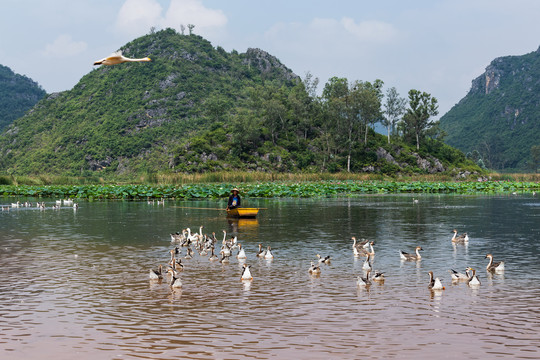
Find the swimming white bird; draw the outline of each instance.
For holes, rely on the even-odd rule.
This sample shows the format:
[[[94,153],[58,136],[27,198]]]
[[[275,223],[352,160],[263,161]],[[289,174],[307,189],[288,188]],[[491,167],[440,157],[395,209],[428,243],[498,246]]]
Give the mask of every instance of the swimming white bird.
[[[220,253],[222,256],[220,260],[220,261],[222,264],[226,264],[230,263],[229,257],[231,256],[225,254],[223,250]]]
[[[330,256],[326,256],[325,258],[322,258],[320,254],[316,254],[317,258],[318,258],[318,262],[319,264],[323,263],[328,265],[329,263],[330,265],[331,259],[330,261]]]
[[[194,253],[191,247],[187,247],[187,253],[185,257],[183,258],[186,259],[192,259],[193,257],[193,253]]]
[[[429,271],[430,280],[429,283],[428,288],[432,290],[444,290],[445,288],[442,284],[439,278],[434,278],[433,273],[432,271]]]
[[[362,239],[359,243],[356,238],[356,237],[353,236],[351,239],[353,240],[353,246],[352,244],[353,249],[356,248],[368,248],[369,246],[369,241],[365,239]]]
[[[247,257],[245,253],[244,249],[243,249],[241,244],[238,244],[238,246],[239,250],[237,255],[237,259],[246,259]]]
[[[504,271],[505,268],[504,261],[502,261],[495,263],[493,261],[493,256],[492,254],[488,254],[484,257],[487,258],[489,258],[489,262],[486,268],[488,270],[486,271],[495,272],[500,272]]]
[[[363,247],[358,249],[358,253],[362,256],[370,256],[373,258],[375,254],[373,246],[374,244],[374,242],[372,241],[367,243]]]
[[[470,275],[468,279],[467,280],[467,284],[470,286],[477,286],[481,285],[481,283],[476,273],[475,269],[468,267],[467,270],[468,271]]]
[[[211,254],[209,258],[210,261],[215,261],[219,259],[217,255],[214,254],[214,246],[212,246],[211,249]]]
[[[262,249],[262,244],[259,244],[259,250],[257,254],[257,257],[265,257],[266,252],[267,251]]]
[[[274,257],[271,251],[271,247],[269,246],[268,245],[266,252],[264,256],[265,259],[269,260],[274,258]]]
[[[308,271],[310,275],[317,276],[321,274],[321,270],[319,266],[314,264],[313,260],[312,262],[311,260],[311,265]]]
[[[467,281],[469,278],[470,277],[466,274],[460,273],[452,269],[450,269],[452,281]]]
[[[15,203],[11,203],[11,207],[14,208],[19,208],[20,206],[20,202],[18,201]]]
[[[369,276],[371,270],[369,270],[366,275],[365,277],[359,276],[357,278],[357,286],[360,287],[368,287],[372,284],[371,283]]]
[[[453,230],[454,234],[452,238],[452,242],[455,243],[465,243],[469,241],[469,238],[467,233],[464,233],[458,236],[458,231],[455,229]]]
[[[163,278],[162,269],[162,265],[160,264],[157,270],[153,269],[150,269],[149,272],[149,278],[152,280],[158,280]]]
[[[243,269],[241,277],[241,280],[253,280],[252,273],[251,275],[250,268],[252,266],[245,264],[243,264]]]
[[[181,281],[178,273],[172,269],[169,269],[168,272],[169,273],[171,278],[169,284],[172,288],[180,288],[182,287],[182,283]]]
[[[403,260],[414,261],[421,260],[421,256],[419,252],[419,251],[423,251],[422,247],[418,246],[415,248],[416,255],[407,253],[400,250],[400,258]]]
[[[370,271],[372,268],[371,262],[370,261],[371,257],[368,253],[368,255],[365,261],[364,262],[362,267],[364,271]]]
[[[225,256],[230,257],[232,254],[231,249],[227,244],[223,244],[223,247],[222,245],[221,251],[224,255]]]
[[[379,283],[383,283],[385,280],[384,273],[377,271],[375,271],[375,276],[374,274],[371,280]]]
[[[152,60],[148,57],[140,58],[129,58],[125,57],[122,55],[122,51],[117,51],[106,57],[100,60],[94,62],[94,65],[114,65],[123,63],[128,62],[148,62]]]

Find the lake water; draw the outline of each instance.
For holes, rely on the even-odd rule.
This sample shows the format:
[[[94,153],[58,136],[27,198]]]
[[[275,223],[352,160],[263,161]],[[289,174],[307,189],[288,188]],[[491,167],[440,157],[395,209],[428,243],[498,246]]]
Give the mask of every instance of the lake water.
[[[244,199],[246,206],[264,207],[257,221],[227,221],[223,212],[185,207],[212,208],[225,207],[224,201],[168,201],[163,205],[123,201],[81,202],[77,211],[67,207],[57,210],[50,209],[55,199],[47,199],[47,209],[23,208],[0,212],[0,359],[264,359],[271,358],[304,359],[379,358],[392,359],[457,358],[478,359],[493,358],[540,359],[540,199],[529,194],[493,196],[417,195],[417,204],[410,195],[384,195],[323,199]],[[169,261],[170,233],[189,227],[197,231],[201,224],[205,233],[215,232],[220,240],[224,229],[237,236],[247,253],[254,280],[249,283],[240,281],[241,267],[234,256],[228,266],[197,255],[191,260],[184,260],[183,289],[174,291],[164,282],[149,281],[148,270]],[[355,281],[362,272],[363,259],[353,257],[351,236],[375,241],[374,269],[385,272],[386,282],[366,289],[358,288]],[[451,284],[449,268],[463,272],[468,265],[476,269],[483,285],[473,290],[464,283]],[[307,271],[317,253],[333,257],[331,265],[322,265],[322,275],[315,279]],[[507,264],[504,274],[487,274],[487,252]],[[400,262],[399,249],[412,253],[416,245],[424,248],[421,262]],[[471,236],[469,246],[453,246],[450,240],[454,228]],[[429,270],[442,280],[446,290],[433,292],[427,288]],[[272,262],[255,257],[259,243],[272,247],[275,257]],[[14,200],[3,198],[1,202],[7,205]]]

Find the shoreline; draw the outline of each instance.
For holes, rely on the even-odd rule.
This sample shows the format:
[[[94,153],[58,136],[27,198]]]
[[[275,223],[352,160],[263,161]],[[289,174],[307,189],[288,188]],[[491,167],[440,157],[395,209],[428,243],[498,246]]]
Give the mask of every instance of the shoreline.
[[[87,185],[0,185],[0,194],[4,197],[34,197],[86,199],[90,200],[99,199],[131,199],[135,200],[152,199],[219,199],[228,197],[231,188],[236,187],[240,188],[242,196],[248,198],[309,198],[343,196],[352,196],[366,194],[434,193],[449,194],[480,194],[533,193],[540,192],[540,182],[530,181],[417,181],[361,180],[320,180],[318,181],[295,181],[202,183],[178,185],[162,185],[140,184],[119,185],[115,184]]]

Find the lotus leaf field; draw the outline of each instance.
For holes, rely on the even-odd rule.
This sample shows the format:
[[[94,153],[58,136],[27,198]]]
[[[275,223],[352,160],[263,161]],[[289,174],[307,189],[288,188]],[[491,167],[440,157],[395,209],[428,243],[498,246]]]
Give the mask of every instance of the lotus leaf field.
[[[231,184],[223,183],[215,184],[188,184],[179,186],[169,185],[48,185],[44,186],[26,185],[21,186],[9,185],[0,185],[0,193],[5,197],[21,196],[26,197],[75,198],[92,200],[99,199],[159,199],[163,198],[180,199],[211,199],[224,198],[228,196],[232,187],[239,187],[243,196],[253,198],[278,198],[352,196],[363,194],[392,193],[448,193],[465,194],[486,193],[490,194],[540,191],[540,182],[499,181],[471,182],[409,182],[375,181],[316,181],[314,182],[274,182]]]

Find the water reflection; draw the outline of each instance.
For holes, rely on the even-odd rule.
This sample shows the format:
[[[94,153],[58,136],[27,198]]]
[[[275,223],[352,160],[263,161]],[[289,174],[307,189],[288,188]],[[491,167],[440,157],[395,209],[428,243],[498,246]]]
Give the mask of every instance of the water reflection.
[[[474,359],[489,356],[528,358],[540,347],[537,324],[540,290],[536,286],[540,272],[538,238],[540,231],[540,200],[525,196],[421,196],[415,204],[410,196],[386,195],[344,199],[319,199],[263,200],[249,199],[253,206],[269,208],[260,213],[257,223],[231,222],[211,211],[186,207],[224,207],[218,202],[168,202],[158,205],[145,202],[82,202],[77,212],[70,208],[51,210],[52,198],[45,210],[20,208],[0,213],[0,275],[0,341],[3,359],[36,358],[69,358],[64,349],[77,349],[77,359],[132,357],[152,359],[251,358],[417,358],[440,357],[441,352]],[[226,231],[237,236],[246,252],[254,281],[241,281],[242,263],[232,256],[228,266],[194,254],[193,259],[183,259],[182,289],[171,289],[166,280],[148,281],[149,270],[169,261],[170,233],[189,226],[196,230],[202,224],[206,233]],[[353,257],[350,236],[373,240],[376,255],[372,260],[372,276],[376,270],[385,272],[386,282],[363,288],[356,287],[356,277],[363,274],[364,257]],[[483,285],[473,289],[464,282],[451,283],[449,268],[463,271],[468,265],[476,268]],[[505,260],[508,269],[500,275],[486,272],[486,253]],[[332,256],[331,265],[321,265],[321,276],[312,278],[308,272],[311,261],[318,261],[316,254]],[[422,261],[400,262],[399,249],[410,250],[418,246],[423,247]],[[450,242],[453,228],[463,229],[471,238],[468,247]],[[441,277],[447,290],[433,292],[428,289],[428,270]],[[273,261],[256,257],[259,242],[273,249]]]

